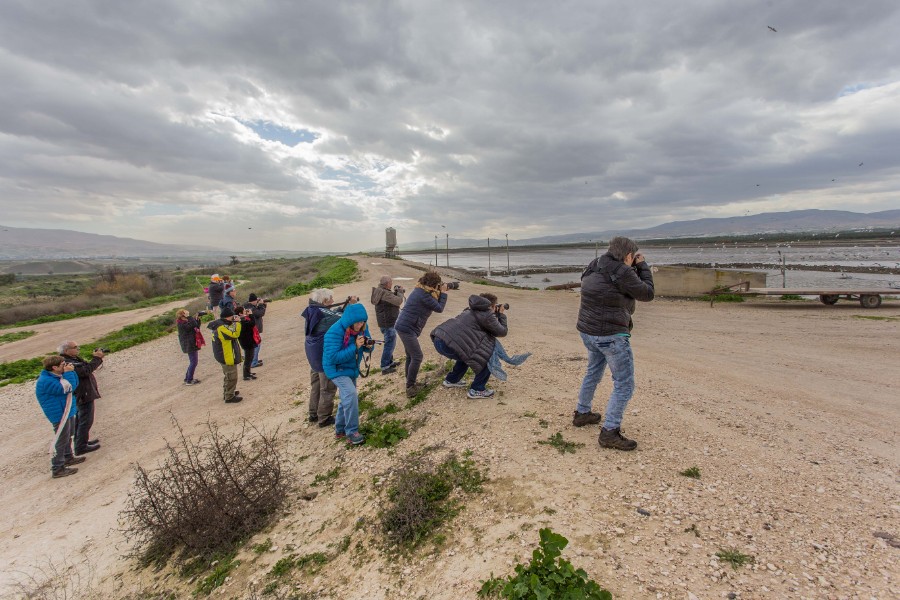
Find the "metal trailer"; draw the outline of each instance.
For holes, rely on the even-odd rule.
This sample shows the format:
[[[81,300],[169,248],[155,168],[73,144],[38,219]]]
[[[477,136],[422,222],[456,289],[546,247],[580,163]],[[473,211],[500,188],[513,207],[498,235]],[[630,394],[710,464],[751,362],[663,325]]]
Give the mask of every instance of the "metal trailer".
[[[839,299],[858,300],[863,308],[878,308],[882,302],[882,296],[895,296],[900,295],[900,289],[885,288],[879,289],[792,288],[751,288],[749,282],[742,282],[725,288],[719,288],[709,293],[713,301],[716,295],[734,293],[745,295],[785,295],[818,296],[822,304],[833,305],[837,303]]]

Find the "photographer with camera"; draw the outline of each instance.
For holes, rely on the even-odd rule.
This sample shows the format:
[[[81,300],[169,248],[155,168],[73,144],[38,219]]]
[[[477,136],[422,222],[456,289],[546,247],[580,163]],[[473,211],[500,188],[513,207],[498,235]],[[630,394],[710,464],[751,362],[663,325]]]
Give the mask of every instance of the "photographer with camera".
[[[207,289],[208,299],[209,301],[208,308],[214,315],[219,308],[219,305],[224,296],[225,288],[224,284],[221,278],[218,274],[213,274],[210,279],[210,283]]]
[[[407,397],[413,397],[424,387],[417,383],[417,375],[423,361],[424,355],[418,340],[429,318],[433,312],[442,313],[446,305],[448,285],[443,283],[439,274],[435,272],[427,272],[419,279],[415,288],[410,294],[398,317],[394,327],[404,347],[406,355],[405,371],[406,377],[406,391]]]
[[[607,252],[590,263],[582,274],[581,302],[576,327],[588,352],[589,359],[585,376],[582,382],[572,423],[577,427],[599,423],[603,417],[591,411],[593,396],[608,363],[613,380],[613,388],[606,409],[606,418],[603,422],[598,442],[601,447],[628,451],[636,449],[637,442],[624,437],[620,431],[623,414],[634,390],[634,364],[630,340],[636,301],[650,302],[655,295],[651,268],[646,263],[635,242],[625,237],[613,237]]]
[[[223,375],[223,399],[225,403],[234,403],[241,402],[243,398],[236,389],[238,374],[238,366],[242,361],[242,357],[239,342],[242,326],[239,317],[229,308],[223,308],[220,318],[208,324],[207,328],[212,332],[212,348],[215,360],[222,365]]]
[[[223,296],[219,303],[220,313],[221,315],[221,310],[228,309],[234,312],[235,305],[236,291],[234,287],[233,287],[225,291]]]
[[[380,280],[379,286],[372,288],[371,302],[375,305],[376,319],[378,326],[384,337],[384,343],[380,365],[383,376],[395,373],[398,363],[393,361],[393,353],[396,343],[397,332],[394,326],[400,312],[400,308],[404,301],[406,290],[400,285],[394,286],[390,275],[383,275]]]
[[[74,450],[76,454],[83,454],[100,449],[99,439],[90,440],[90,430],[94,422],[95,408],[95,400],[101,398],[94,372],[102,366],[104,354],[104,350],[99,348],[93,350],[90,362],[79,357],[79,345],[73,341],[65,341],[58,347],[59,355],[68,363],[72,364],[79,380],[74,392],[77,408],[75,428]]]
[[[476,374],[467,393],[469,399],[488,398],[494,395],[494,391],[486,389],[486,385],[491,373],[488,364],[495,350],[496,338],[506,336],[508,332],[506,310],[507,305],[498,305],[496,296],[489,293],[469,296],[469,307],[460,314],[437,326],[431,333],[431,338],[438,353],[457,362],[442,383],[445,388],[466,387],[462,379],[469,367]]]
[[[209,314],[208,311],[199,311],[195,317],[191,317],[188,309],[179,309],[176,314],[176,324],[178,332],[179,343],[182,351],[188,355],[189,360],[189,364],[184,381],[184,385],[195,385],[200,383],[200,380],[195,379],[194,375],[198,362],[199,350],[206,344],[200,329],[200,318],[204,315]]]
[[[349,444],[358,445],[365,443],[365,439],[359,432],[359,411],[356,381],[360,374],[359,363],[365,353],[371,353],[375,343],[369,339],[369,331],[366,325],[368,317],[365,307],[358,303],[353,303],[346,307],[339,320],[330,327],[324,336],[322,365],[326,376],[340,389],[340,399],[335,422],[336,439],[345,439]]]
[[[60,356],[47,356],[42,361],[43,369],[38,378],[35,389],[36,396],[43,412],[53,428],[55,435],[52,446],[53,450],[51,461],[51,474],[53,478],[65,477],[76,473],[78,469],[70,466],[86,461],[84,456],[75,457],[72,447],[72,436],[77,408],[72,394],[80,382],[74,367]]]
[[[243,381],[251,381],[257,379],[256,373],[251,372],[251,366],[250,358],[258,346],[259,336],[257,329],[257,322],[251,310],[238,305],[235,310],[236,320],[240,322],[241,326],[241,331],[238,340],[243,352],[244,357],[243,366]]]
[[[251,362],[249,355],[247,359],[250,363],[250,367],[255,368],[263,365],[262,361],[258,359],[261,345],[261,335],[263,332],[263,318],[265,315],[269,299],[265,298],[260,298],[254,293],[249,293],[248,302],[244,304],[245,311],[251,310],[257,331],[255,337],[256,344],[253,353]],[[250,370],[245,367],[245,371]]]

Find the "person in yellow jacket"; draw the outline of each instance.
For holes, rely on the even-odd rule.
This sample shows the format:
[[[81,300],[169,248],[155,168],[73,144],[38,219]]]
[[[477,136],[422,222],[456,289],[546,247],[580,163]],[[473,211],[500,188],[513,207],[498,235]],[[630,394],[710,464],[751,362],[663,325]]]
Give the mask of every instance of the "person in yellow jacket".
[[[242,361],[241,349],[239,341],[241,330],[241,323],[231,308],[223,308],[219,319],[212,322],[207,326],[212,332],[212,346],[214,357],[222,366],[224,375],[223,388],[223,398],[226,403],[236,403],[243,400],[236,388],[238,377],[238,366]]]

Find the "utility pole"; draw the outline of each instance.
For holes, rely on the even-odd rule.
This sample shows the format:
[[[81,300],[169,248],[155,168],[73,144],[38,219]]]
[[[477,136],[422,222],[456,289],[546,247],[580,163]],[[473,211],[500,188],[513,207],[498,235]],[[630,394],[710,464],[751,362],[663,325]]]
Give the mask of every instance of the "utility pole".
[[[488,260],[487,277],[490,278],[491,274],[491,254],[490,239],[488,236],[487,240],[488,256]]]
[[[446,266],[448,267],[450,266],[449,261],[449,233],[446,233]]]
[[[436,235],[434,236],[435,240],[435,262],[434,264],[436,269],[438,262],[438,236]]]
[[[510,268],[509,247],[508,237],[508,233],[506,233],[505,236],[506,240],[507,260],[507,276],[509,276],[511,272]]]
[[[595,259],[598,258],[599,254],[599,240],[595,240]]]

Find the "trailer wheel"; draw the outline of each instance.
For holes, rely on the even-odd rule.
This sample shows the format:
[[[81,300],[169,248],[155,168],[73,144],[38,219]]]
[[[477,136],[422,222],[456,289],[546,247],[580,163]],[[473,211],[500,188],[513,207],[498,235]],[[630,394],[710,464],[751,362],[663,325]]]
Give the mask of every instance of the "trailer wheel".
[[[822,303],[828,305],[833,305],[837,303],[839,299],[839,295],[830,295],[826,294],[824,295],[820,295],[819,298]]]
[[[873,294],[860,295],[860,303],[862,307],[867,308],[878,308],[881,304],[882,300],[881,295]]]

